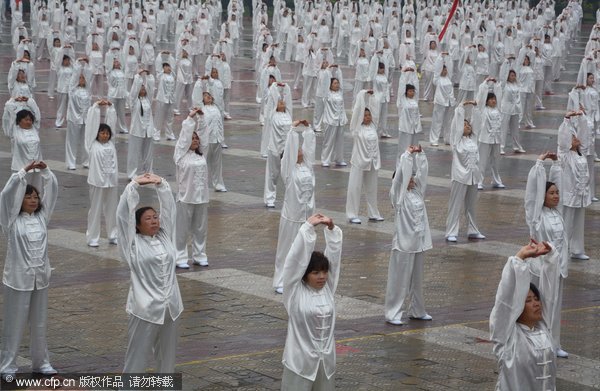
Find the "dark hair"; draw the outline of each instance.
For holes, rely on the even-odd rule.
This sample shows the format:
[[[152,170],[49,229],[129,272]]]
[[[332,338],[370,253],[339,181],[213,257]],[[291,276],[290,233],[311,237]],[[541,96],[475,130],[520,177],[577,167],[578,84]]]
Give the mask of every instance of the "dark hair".
[[[163,69],[166,65],[167,66],[171,67],[171,64],[167,62],[163,63],[162,65]]]
[[[97,135],[96,140],[98,140],[98,136],[101,130],[107,130],[109,133],[109,140],[112,139],[113,134],[112,130],[110,126],[104,123],[101,123],[99,126]]]
[[[200,150],[200,144],[194,151],[197,155],[201,156],[203,155],[201,151]],[[198,133],[194,132],[192,134],[192,142],[193,140],[193,136],[195,135],[197,136],[199,141],[200,141],[200,135]],[[191,144],[190,145],[191,147]]]
[[[378,69],[385,69],[385,64],[381,62],[379,62],[378,65]]]
[[[594,76],[594,74],[590,72],[588,72],[586,76],[587,79],[589,76]]]
[[[556,186],[558,188],[554,182],[548,181],[547,180],[545,187],[545,192],[547,192],[550,188],[552,186]]]
[[[149,210],[156,212],[156,211],[153,207],[147,206],[146,207],[142,207],[137,209],[135,213],[136,229],[136,233],[140,233],[138,226],[139,226],[141,222],[141,218],[144,213]]]
[[[405,97],[407,93],[410,90],[415,90],[416,92],[416,89],[414,85],[410,84],[406,84],[405,93]]]
[[[529,289],[531,290],[538,300],[542,299],[539,291],[536,285],[532,283],[530,283],[530,285]]]
[[[17,112],[16,117],[16,124],[18,125],[21,120],[27,117],[28,117],[33,121],[31,122],[35,122],[35,117],[34,115],[31,111],[24,109]]]
[[[314,271],[324,271],[328,272],[330,264],[328,258],[321,252],[317,251],[313,251],[310,261],[304,274],[302,280],[306,282],[309,274]]]
[[[488,101],[493,98],[496,99],[496,97],[495,93],[491,92],[489,92],[486,98],[486,104],[487,106]]]
[[[36,187],[32,185],[28,184],[26,186],[25,195],[29,195],[35,192],[39,199],[38,206],[34,212],[34,213],[38,213],[42,208],[43,206],[41,200],[40,193]],[[21,210],[19,211],[22,211],[22,207]]]

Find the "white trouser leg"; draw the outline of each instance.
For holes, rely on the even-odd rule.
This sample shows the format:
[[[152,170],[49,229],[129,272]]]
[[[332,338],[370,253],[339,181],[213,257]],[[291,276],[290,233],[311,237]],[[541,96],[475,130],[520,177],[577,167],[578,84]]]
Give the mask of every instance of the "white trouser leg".
[[[560,61],[561,57],[552,57],[552,80],[558,80],[560,76]]]
[[[544,80],[536,80],[535,83],[535,100],[536,106],[540,107],[543,106],[542,96],[543,92],[543,90]]]
[[[445,106],[444,109],[443,121],[442,126],[443,131],[442,134],[444,141],[445,144],[448,145],[450,144],[450,135],[451,125],[454,113],[453,107],[451,106]]]
[[[543,68],[544,72],[544,91],[547,92],[551,92],[552,90],[552,85],[551,87],[552,79],[552,66],[546,66],[545,64]]]
[[[117,234],[116,213],[118,202],[119,193],[118,192],[118,187],[111,187],[107,188],[103,188],[103,195],[104,203],[103,211],[105,220],[106,228],[107,235],[109,240],[117,239]]]
[[[224,90],[224,94],[223,98],[224,102],[224,114],[226,115],[230,115],[230,105],[231,89],[229,88],[225,88]]]
[[[86,234],[86,239],[88,244],[93,243],[98,243],[100,238],[101,225],[102,201],[102,188],[91,185],[89,185],[89,189],[90,207],[88,213],[87,229]]]
[[[70,121],[67,121],[67,133],[65,141],[65,161],[68,168],[74,168],[76,165],[77,155],[78,149],[83,149],[82,156],[82,160],[85,165],[88,160],[88,154],[86,150],[82,146],[82,141],[83,135],[85,131],[85,124],[76,124]]]
[[[313,77],[309,76],[303,75],[303,88],[301,100],[301,103],[305,108],[309,106],[309,93],[312,87],[312,85]]]
[[[381,138],[382,135],[388,135],[387,128],[388,107],[388,103],[386,102],[382,102],[380,108],[380,114],[377,127],[378,129],[378,134]]]
[[[180,111],[181,109],[181,101],[182,99],[185,86],[183,83],[177,81],[175,89],[174,104],[175,110]]]
[[[207,159],[207,163],[209,171],[211,178],[211,182],[215,190],[221,190],[225,189],[222,173],[222,152],[221,143],[209,143],[209,149]]]
[[[177,201],[176,206],[176,246],[177,254],[176,263],[180,265],[188,263],[188,257],[187,242],[190,232],[192,213],[193,211],[190,204],[179,201]]]
[[[316,97],[315,101],[315,105],[313,119],[313,127],[316,131],[320,131],[321,129],[321,125],[324,109],[324,99],[321,97]]]
[[[473,184],[474,185],[464,185],[467,187],[464,202],[465,215],[467,220],[468,231],[468,235],[475,235],[481,233],[478,228],[475,220],[475,216],[476,206],[478,195],[477,185]]]
[[[141,153],[142,171],[144,173],[149,173],[153,172],[153,151],[154,143],[152,137],[143,137],[142,140],[142,149]]]
[[[299,62],[294,62],[295,72],[293,88],[296,89],[297,89],[302,79],[302,64]]]
[[[441,130],[443,123],[445,109],[444,106],[439,105],[435,103],[432,114],[432,119],[429,138],[430,143],[438,143],[439,141]]]
[[[277,181],[280,175],[281,165],[281,158],[274,152],[268,149],[268,155],[266,163],[265,179],[264,194],[264,203],[268,205],[270,204],[274,204],[276,199],[276,189]]]
[[[401,132],[399,130],[398,139],[398,152],[397,156],[396,161],[399,162],[400,156],[407,150],[410,145],[418,145],[418,134],[414,133],[413,134]]]
[[[378,171],[372,167],[367,171],[363,171],[363,184],[366,197],[368,214],[368,218],[381,218],[377,203],[377,193],[378,175]]]
[[[519,119],[519,115],[515,115],[511,115],[508,121],[508,129],[510,130],[511,138],[512,136],[513,149],[516,148],[522,150],[524,149],[520,141]]]
[[[552,335],[555,351],[561,348],[560,334],[561,328],[561,317],[562,305],[564,282],[564,278],[561,276],[559,276],[559,283],[558,294],[552,310],[553,313],[550,327]]]
[[[192,97],[194,84],[190,83],[192,84],[185,84],[184,89],[184,95],[186,99],[187,103],[187,110],[191,110],[193,106]]]
[[[35,289],[31,292],[31,298],[29,308],[30,336],[31,343],[30,352],[31,350],[32,372],[38,372],[44,366],[50,365],[46,338],[47,326],[48,292],[48,288],[42,289]]]
[[[362,192],[363,178],[363,171],[355,166],[351,165],[348,182],[347,196],[346,209],[346,217],[349,219],[357,218],[359,213],[360,201]]]
[[[336,126],[334,129],[334,137],[333,142],[334,148],[333,155],[333,159],[336,163],[340,163],[345,162],[344,159],[344,126]]]
[[[66,93],[57,93],[58,100],[58,105],[55,123],[56,128],[57,127],[61,127],[63,124],[66,118],[67,107],[68,103],[68,94]]]
[[[506,147],[506,142],[508,131],[509,126],[510,114],[501,113],[501,117],[502,115],[501,124],[501,145],[502,147]]]
[[[272,127],[270,118],[266,118],[261,130],[260,152],[261,156],[264,157],[268,156],[268,145],[270,128]]]
[[[353,93],[353,97],[356,97],[361,90],[362,90],[364,86],[364,82],[359,80],[355,79]]]
[[[324,135],[321,154],[321,158],[322,164],[329,164],[333,161],[335,145],[336,132],[338,127],[334,125],[324,124]]]
[[[302,224],[288,220],[284,217],[280,217],[280,221],[278,235],[278,240],[276,254],[275,267],[273,281],[273,288],[283,287],[283,271],[287,255],[296,236]]]
[[[533,105],[534,93],[521,93],[521,101],[523,104],[522,116],[522,120],[525,126],[529,126],[530,127],[534,125],[533,120],[532,114],[533,110]]]
[[[55,96],[55,92],[57,79],[57,74],[55,70],[50,70],[49,72],[48,85],[48,95],[49,97],[53,97]]]
[[[502,183],[497,167],[497,156],[499,153],[499,144],[489,144],[480,142],[479,145],[479,166],[483,177],[482,184],[485,177],[488,166],[491,167],[492,175],[494,183],[498,185]]]
[[[153,142],[152,138],[134,136],[130,134],[129,139],[127,162],[127,173],[130,180],[140,173],[152,172],[153,158],[152,154],[153,148]],[[139,167],[140,161],[141,163],[141,167]]]
[[[120,133],[127,133],[127,129],[125,117],[125,108],[126,98],[112,98],[111,101],[113,103],[117,116],[116,127],[117,128],[113,130]]]
[[[446,237],[453,236],[458,236],[460,225],[460,216],[465,202],[465,198],[468,185],[454,181],[451,182],[450,196],[448,203],[448,214],[446,222]]]
[[[123,373],[142,373],[146,372],[148,360],[153,351],[157,364],[156,368],[159,373],[170,373],[174,372],[175,366],[175,359],[179,319],[173,321],[170,316],[169,311],[167,311],[162,325],[151,323],[130,315],[128,330],[128,344],[123,371]]]
[[[197,204],[193,205],[193,211],[191,232],[192,236],[192,256],[194,261],[198,262],[207,260],[206,249],[206,242],[208,227],[208,203],[201,204]]]
[[[569,239],[569,250],[571,254],[585,254],[584,243],[584,230],[585,208],[574,208],[566,206],[563,206],[563,218],[565,227],[564,227]]]
[[[423,74],[423,82],[424,86],[425,86],[423,95],[423,99],[428,100],[429,100],[433,99],[435,90],[435,86],[433,84],[433,72],[427,71],[423,71],[422,76]]]
[[[421,252],[414,254],[414,262],[410,284],[410,306],[408,310],[409,316],[420,318],[427,314],[425,308],[422,288],[423,282],[424,260],[424,252]]]
[[[415,253],[406,253],[393,249],[391,252],[388,270],[388,274],[385,299],[384,308],[386,321],[397,320],[401,320],[404,314],[402,310],[404,302],[409,296],[412,275],[415,262]]]
[[[325,373],[323,362],[321,359],[318,369],[316,377],[314,381],[305,378],[297,374],[284,366],[284,370],[281,383],[281,391],[335,391],[335,375],[333,375],[328,379]]]

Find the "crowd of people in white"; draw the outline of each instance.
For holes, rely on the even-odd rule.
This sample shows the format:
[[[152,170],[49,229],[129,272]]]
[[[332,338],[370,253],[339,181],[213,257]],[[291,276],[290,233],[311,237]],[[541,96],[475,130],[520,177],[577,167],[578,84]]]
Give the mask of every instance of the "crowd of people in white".
[[[66,127],[65,168],[87,167],[90,201],[86,235],[88,247],[100,246],[100,217],[104,214],[109,244],[118,245],[131,270],[132,284],[126,309],[131,316],[125,371],[143,371],[152,347],[159,362],[160,373],[174,371],[177,321],[183,309],[174,269],[209,265],[206,250],[209,191],[227,192],[222,172],[226,121],[231,119],[232,65],[248,45],[241,45],[242,33],[250,31],[257,102],[260,106],[257,153],[266,159],[264,201],[266,208],[274,208],[279,177],[285,186],[272,288],[283,297],[291,320],[285,355],[283,389],[300,389],[305,380],[331,390],[335,368],[333,346],[334,293],[337,284],[342,235],[331,219],[315,213],[316,132],[323,132],[320,165],[345,167],[344,137],[347,127],[353,140],[345,211],[349,224],[362,224],[359,214],[362,193],[366,194],[368,219],[375,222],[384,220],[377,207],[378,171],[381,166],[380,139],[393,137],[388,121],[394,96],[398,120],[398,151],[390,197],[395,210],[395,228],[385,301],[385,321],[401,326],[407,313],[413,319],[432,320],[425,309],[422,288],[425,251],[432,247],[424,196],[427,184],[428,162],[421,143],[451,145],[452,160],[446,241],[458,242],[461,213],[466,213],[469,239],[486,239],[477,226],[475,215],[478,191],[484,189],[490,168],[493,188],[504,188],[498,162],[510,146],[515,153],[526,153],[519,128],[534,129],[533,110],[545,110],[544,103],[565,67],[572,43],[580,38],[583,10],[578,0],[572,0],[556,15],[554,0],[542,0],[532,8],[527,1],[461,1],[455,11],[451,1],[293,1],[274,0],[271,11],[261,0],[253,0],[251,17],[246,19],[242,0],[229,0],[225,10],[220,0],[108,1],[98,0],[32,1],[27,28],[22,1],[10,0],[10,23],[1,1],[2,25],[10,24],[15,59],[8,70],[9,99],[4,106],[2,127],[11,144],[13,174],[2,193],[0,223],[10,237],[4,275],[5,294],[3,343],[0,372],[14,374],[22,330],[28,316],[37,329],[32,347],[32,370],[52,374],[45,337],[49,270],[46,229],[56,197],[56,178],[43,161],[39,132],[41,113],[36,100],[42,98],[36,82],[36,64],[49,60],[47,98],[56,102],[56,129]],[[520,367],[532,364],[531,384],[542,382],[552,390],[556,356],[569,356],[560,346],[560,305],[569,259],[586,260],[584,237],[585,208],[595,201],[595,136],[600,130],[600,97],[595,83],[600,77],[600,9],[589,36],[575,86],[569,94],[564,120],[557,132],[557,152],[543,152],[530,173],[525,198],[526,220],[534,240],[507,263],[491,319],[492,336],[500,364],[500,389],[519,389]],[[164,137],[173,143],[178,188],[174,200],[168,183],[153,173],[153,145]],[[126,173],[130,181],[119,200],[117,151],[112,139],[116,133],[128,134]],[[527,356],[517,334],[528,331],[516,322],[540,333],[543,359]],[[544,318],[530,324],[520,318],[529,293],[544,303]],[[161,213],[150,207],[138,209],[138,186],[156,186]],[[314,109],[312,119],[294,119],[291,91],[302,88],[301,106]],[[314,226],[325,224],[328,250],[313,260]],[[541,284],[540,289],[517,289],[503,279],[508,272]],[[433,112],[428,141],[424,141],[420,107],[432,103]],[[283,62],[293,68],[293,79],[285,80],[279,67]],[[180,134],[175,134],[174,120],[184,112]],[[553,160],[548,183],[543,161]],[[325,273],[326,282],[311,279],[310,273]],[[307,348],[322,353],[293,358]],[[303,322],[312,310],[319,321]],[[345,101],[344,92],[351,92],[352,102]],[[502,299],[511,292],[521,295]],[[191,236],[191,258],[187,246]]]

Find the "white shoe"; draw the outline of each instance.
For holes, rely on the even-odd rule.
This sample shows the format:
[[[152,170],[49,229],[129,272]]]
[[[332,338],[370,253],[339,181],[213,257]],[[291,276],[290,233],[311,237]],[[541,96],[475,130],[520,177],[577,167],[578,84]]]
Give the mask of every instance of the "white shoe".
[[[176,266],[177,268],[184,269],[188,269],[191,267],[187,264],[189,263],[177,263]]]
[[[369,221],[380,222],[384,221],[384,218],[380,216],[379,217],[375,217],[369,218]]]
[[[178,139],[174,136],[168,136],[167,139],[169,141],[174,141]]]
[[[411,315],[410,319],[414,320],[431,321],[433,318],[428,314],[423,315],[425,316],[419,317],[412,317]]]
[[[195,265],[203,266],[204,267],[209,266],[207,259],[203,259],[198,261],[196,260],[194,260],[193,263]]]
[[[457,237],[455,236],[448,236],[446,239],[446,241],[451,242],[457,242]]]
[[[431,143],[430,146],[435,147],[439,146],[439,143],[435,142],[436,143]]]
[[[600,201],[597,197],[592,197],[591,201],[593,202],[597,202]]]
[[[275,292],[278,294],[283,294],[283,287],[277,287],[276,289],[275,287]]]
[[[40,373],[44,375],[54,375],[58,373],[50,364],[45,364],[40,367],[40,368],[36,370],[32,370],[32,372],[36,373]]]
[[[567,352],[560,348],[559,347],[556,351],[556,356],[560,358],[568,358],[569,356],[568,352]]]
[[[221,144],[222,149],[228,149],[228,145],[223,143],[224,144]]]
[[[224,119],[229,120],[233,119],[232,118],[229,114],[225,114]]]
[[[68,166],[67,169],[70,170],[76,170],[76,167],[74,166]]]
[[[477,187],[478,190],[483,190],[484,188],[482,184],[478,184]]]
[[[271,203],[267,203],[266,206],[268,208],[275,208],[275,204],[270,202]]]
[[[261,157],[266,159],[267,157],[268,159],[268,155],[264,154],[261,154]]]
[[[227,189],[224,187],[218,187],[214,189],[216,190],[214,191],[219,192],[227,192]]]
[[[117,238],[112,238],[108,240],[109,244],[112,245],[117,245],[118,243],[118,242]]]
[[[344,161],[340,162],[338,162],[337,161],[336,166],[342,167],[346,167],[347,165],[348,164]]]
[[[483,234],[479,233],[475,234],[472,234],[468,235],[468,238],[471,239],[486,239],[486,238]]]
[[[501,147],[500,150],[500,155],[505,155],[505,152],[504,147]]]
[[[526,153],[526,149],[525,151],[523,148],[519,148],[515,150],[515,153]]]
[[[577,260],[589,260],[590,258],[590,257],[583,253],[579,253],[581,254],[571,254],[571,258]]]
[[[324,167],[330,167],[330,164],[328,163],[322,163],[321,166]]]
[[[504,186],[501,182],[500,184],[494,184],[493,186],[494,188],[503,189],[505,188],[505,184]]]
[[[348,221],[352,224],[361,224],[361,220],[358,218],[353,218]]]
[[[92,241],[88,243],[88,246],[91,247],[99,247],[99,243],[96,241]]]
[[[160,137],[153,137],[153,140],[156,142],[160,142]]]
[[[394,325],[404,325],[404,322],[399,319],[393,319],[391,320],[386,320],[387,323]]]

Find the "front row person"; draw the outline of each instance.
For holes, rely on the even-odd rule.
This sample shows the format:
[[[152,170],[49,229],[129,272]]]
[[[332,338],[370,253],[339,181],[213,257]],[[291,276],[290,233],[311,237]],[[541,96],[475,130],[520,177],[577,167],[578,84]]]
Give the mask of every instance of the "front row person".
[[[504,267],[496,295],[495,303],[490,316],[490,327],[491,339],[494,344],[494,352],[498,360],[499,374],[496,390],[556,390],[556,360],[552,337],[549,327],[552,322],[552,315],[558,288],[558,266],[560,255],[547,241],[538,243],[532,240],[529,244],[522,247],[515,256],[510,257]],[[534,258],[542,257],[539,273],[539,288],[531,282],[534,275]]]
[[[56,177],[43,161],[32,161],[11,176],[0,195],[0,224],[4,233],[8,239],[8,245],[3,277],[4,291],[3,299],[4,303],[2,338],[2,350],[0,356],[0,372],[4,377],[15,374],[18,369],[17,359],[23,332],[29,322],[32,371],[48,375],[52,375],[58,373],[50,364],[46,338],[48,302],[48,291],[51,269],[48,257],[48,223],[56,203],[58,186]],[[38,189],[27,183],[26,176],[28,172],[35,169],[41,170],[42,189]]]
[[[208,148],[208,131],[204,119],[204,115],[201,109],[197,108],[191,110],[187,118],[182,124],[180,136],[175,146],[174,159],[176,166],[176,177],[178,186],[177,201],[176,247],[177,251],[177,268],[189,269],[187,244],[188,236],[192,236],[192,263],[202,266],[208,266],[208,261],[206,253],[206,242],[208,226],[209,179],[205,154]]]
[[[402,154],[394,176],[390,193],[392,204],[395,210],[395,228],[389,265],[385,302],[385,318],[388,323],[395,325],[403,325],[403,307],[406,300],[410,301],[408,311],[410,319],[423,320],[433,320],[425,309],[422,288],[425,251],[433,248],[424,197],[427,184],[428,166],[427,159],[420,146],[409,146],[406,152]]]
[[[123,373],[142,373],[146,371],[148,360],[153,354],[156,361],[155,370],[160,373],[173,373],[175,369],[176,350],[179,320],[183,309],[182,301],[176,277],[175,219],[176,213],[175,201],[169,185],[162,177],[147,173],[133,179],[126,187],[121,197],[117,210],[118,230],[120,243],[119,247],[122,259],[127,262],[131,273],[131,284],[128,296],[126,311],[130,315],[128,329],[128,343]],[[139,201],[138,189],[142,186],[151,186],[155,188],[160,205],[160,214],[152,207],[138,207]]]
[[[343,236],[340,228],[334,225],[332,218],[315,213],[302,225],[286,259],[283,274],[283,302],[289,317],[286,341],[282,360],[284,367],[281,390],[289,391],[302,390],[322,390],[333,391],[335,387],[335,364],[336,358],[334,334],[336,316],[334,298],[339,276]],[[315,227],[321,224],[325,226],[324,232],[326,247],[324,254],[314,250],[317,237]]]

